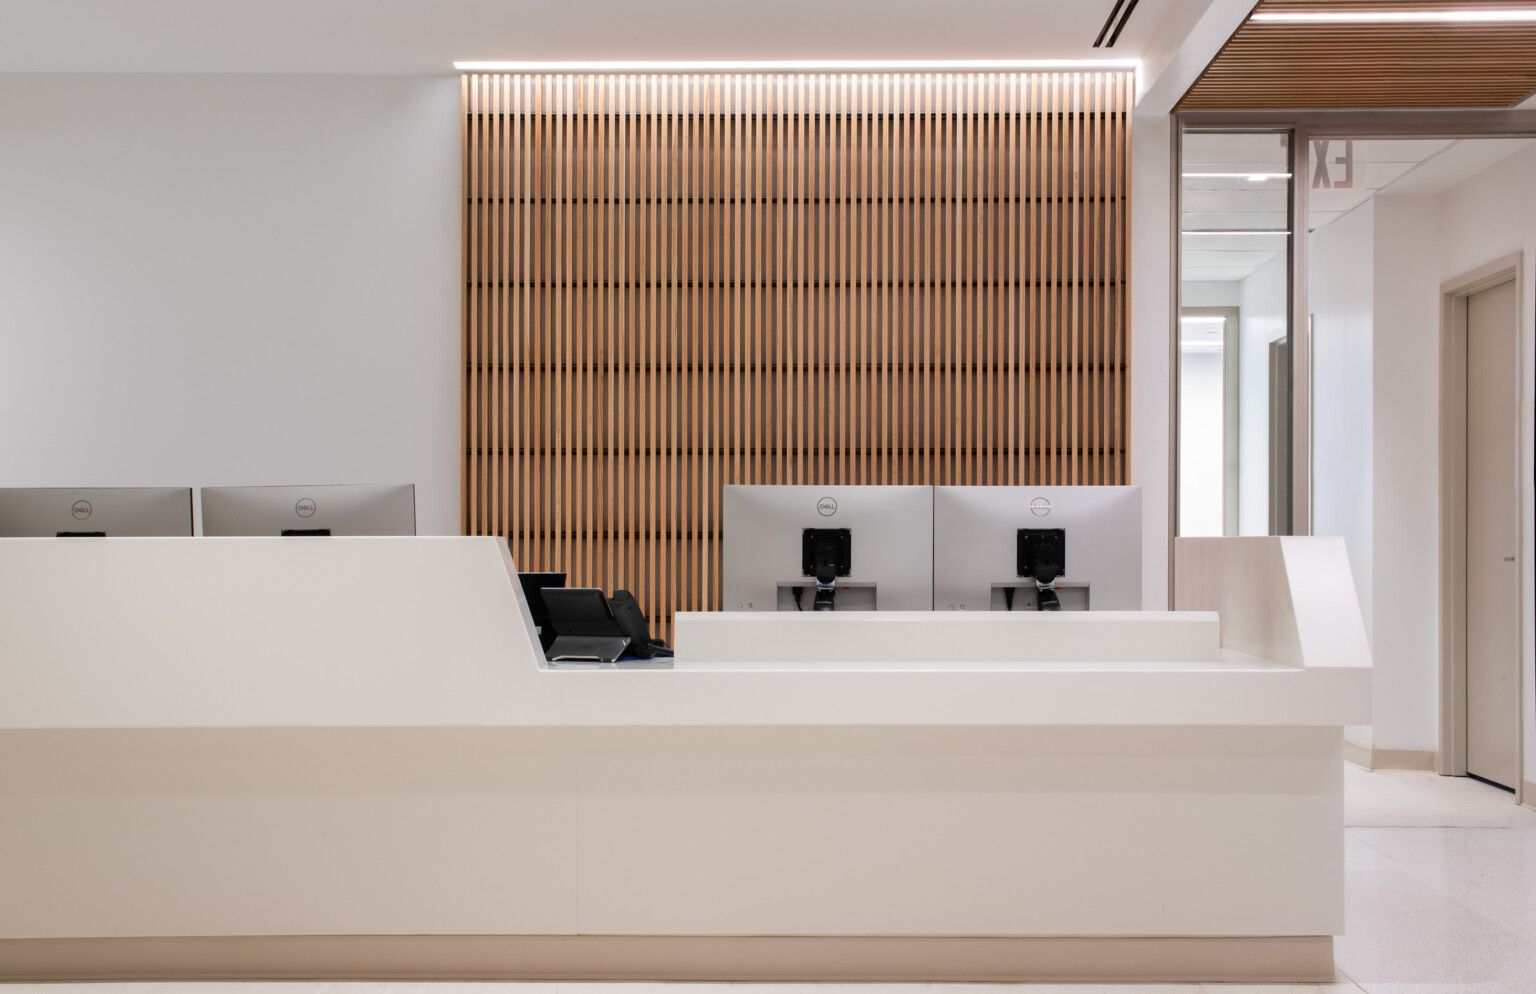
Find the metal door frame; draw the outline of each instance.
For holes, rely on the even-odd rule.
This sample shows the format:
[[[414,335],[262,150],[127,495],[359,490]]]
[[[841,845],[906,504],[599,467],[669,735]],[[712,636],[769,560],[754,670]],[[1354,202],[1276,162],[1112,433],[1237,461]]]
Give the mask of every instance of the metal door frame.
[[[1439,455],[1440,507],[1440,635],[1439,656],[1440,718],[1437,772],[1443,775],[1467,776],[1466,550],[1467,421],[1468,301],[1473,294],[1512,282],[1515,288],[1515,395],[1517,412],[1525,410],[1524,372],[1527,360],[1520,325],[1525,298],[1523,254],[1518,251],[1441,284]],[[1516,735],[1516,802],[1523,803],[1524,766],[1525,676],[1523,617],[1513,619],[1521,652],[1517,673],[1517,692],[1521,704]],[[1515,491],[1517,555],[1523,555],[1527,528],[1523,513],[1522,440],[1517,424],[1512,454],[1515,469],[1510,482]],[[1521,590],[1522,607],[1530,591]],[[1521,563],[1521,585],[1526,571]]]

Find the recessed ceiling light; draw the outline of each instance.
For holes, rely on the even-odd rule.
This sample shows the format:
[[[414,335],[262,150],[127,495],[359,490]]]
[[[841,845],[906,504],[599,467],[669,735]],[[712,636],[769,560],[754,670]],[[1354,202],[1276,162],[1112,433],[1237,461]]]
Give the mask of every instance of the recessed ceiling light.
[[[835,71],[841,70],[868,71],[914,70],[919,71],[957,70],[962,71],[1049,69],[1139,69],[1139,60],[1104,60],[788,60],[772,61],[577,61],[555,62],[513,61],[455,61],[454,68],[461,71],[530,73],[593,72],[684,72]]]
[[[1536,22],[1536,8],[1528,9],[1440,9],[1296,12],[1282,11],[1253,13],[1250,19],[1256,22],[1307,23],[1523,23]]]
[[[1186,235],[1227,236],[1231,235],[1244,236],[1272,236],[1289,235],[1290,231],[1280,230],[1183,230],[1179,233]]]

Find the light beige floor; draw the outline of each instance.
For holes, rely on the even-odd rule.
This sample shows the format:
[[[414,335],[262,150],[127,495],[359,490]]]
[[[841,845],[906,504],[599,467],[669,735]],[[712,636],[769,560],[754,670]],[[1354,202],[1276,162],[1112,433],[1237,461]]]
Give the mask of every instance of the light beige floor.
[[[1368,994],[1529,994],[1536,991],[1536,810],[1515,805],[1512,794],[1470,779],[1402,771],[1366,771],[1346,766],[1346,933],[1335,942],[1337,968]]]
[[[1345,764],[1345,822],[1349,827],[1393,827],[1536,828],[1536,809],[1513,804],[1513,795],[1467,777],[1443,777],[1432,773],[1388,770],[1367,771],[1351,764]]]
[[[1369,772],[1346,766],[1346,933],[1336,943],[1336,983],[1292,985],[1162,984],[1129,985],[991,984],[826,984],[344,983],[20,984],[0,987],[0,994],[1108,994],[1322,994],[1536,994],[1536,810],[1515,806],[1512,795],[1472,780],[1401,771]]]

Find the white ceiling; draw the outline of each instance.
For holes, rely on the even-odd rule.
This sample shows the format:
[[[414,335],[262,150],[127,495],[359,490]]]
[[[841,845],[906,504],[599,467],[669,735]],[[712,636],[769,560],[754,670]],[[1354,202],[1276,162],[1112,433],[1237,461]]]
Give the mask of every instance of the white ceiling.
[[[1211,5],[1211,0],[1141,0],[1114,49],[1090,47],[1115,2],[1108,0],[718,0],[0,0],[0,72],[80,72],[429,74],[452,73],[454,60],[522,60],[1027,59],[1140,58],[1166,25],[1183,26]]]
[[[1437,196],[1469,179],[1503,159],[1536,143],[1536,139],[1479,139],[1443,143],[1446,147],[1407,172],[1383,191],[1394,196]]]
[[[1232,281],[1243,279],[1286,248],[1289,205],[1288,135],[1279,133],[1209,134],[1190,133],[1184,137],[1182,171],[1181,260],[1184,281]],[[1241,234],[1222,235],[1225,230]]]
[[[1198,175],[1223,172],[1259,174],[1284,171],[1284,146],[1278,134],[1193,134],[1186,136],[1183,167],[1182,278],[1187,282],[1229,282],[1245,279],[1288,247],[1289,195],[1285,176],[1253,181],[1247,177]],[[1375,139],[1353,141],[1331,140],[1322,156],[1328,160],[1327,178],[1317,175],[1319,144],[1308,150],[1306,172],[1296,180],[1308,184],[1308,231],[1317,230],[1379,194],[1435,196],[1472,177],[1507,156],[1531,144],[1530,140],[1499,139],[1471,140]],[[1269,230],[1277,234],[1207,234],[1202,232]],[[1340,158],[1351,160],[1347,170]]]
[[[1390,189],[1395,193],[1397,183],[1420,168],[1423,163],[1438,157],[1460,143],[1449,140],[1425,139],[1387,139],[1383,140],[1329,141],[1326,148],[1315,141],[1311,149],[1306,181],[1310,184],[1308,206],[1308,230],[1315,230],[1326,225],[1379,193]],[[1321,185],[1318,160],[1324,157],[1328,180],[1336,184],[1348,178],[1350,185]],[[1340,158],[1352,159],[1352,167],[1346,170]]]

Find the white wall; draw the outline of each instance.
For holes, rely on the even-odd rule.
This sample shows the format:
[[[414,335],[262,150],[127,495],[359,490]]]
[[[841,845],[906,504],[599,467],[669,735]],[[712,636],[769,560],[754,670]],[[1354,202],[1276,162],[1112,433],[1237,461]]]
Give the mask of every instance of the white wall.
[[[1311,317],[1313,465],[1312,496],[1313,534],[1343,536],[1368,635],[1372,637],[1373,520],[1372,457],[1372,355],[1374,202],[1370,201],[1310,235],[1308,305]],[[1354,726],[1346,729],[1346,739],[1367,748],[1373,744],[1373,726]],[[1383,680],[1373,680],[1373,693],[1382,690]]]
[[[1178,535],[1187,537],[1223,535],[1224,462],[1225,356],[1223,351],[1195,351],[1181,346],[1179,384],[1179,413],[1181,432],[1179,450],[1179,474],[1181,497],[1178,508]]]
[[[1376,198],[1373,295],[1372,418],[1375,429],[1372,450],[1373,565],[1369,583],[1373,593],[1373,654],[1377,662],[1373,746],[1383,749],[1435,750],[1438,746],[1439,612],[1438,577],[1439,532],[1438,463],[1439,317],[1434,201],[1428,198],[1383,196]]]
[[[1310,306],[1314,315],[1314,531],[1344,534],[1372,635],[1374,658],[1374,724],[1369,743],[1379,749],[1434,750],[1439,747],[1439,397],[1440,285],[1511,254],[1521,252],[1526,291],[1521,302],[1521,372],[1525,390],[1521,413],[1523,555],[1525,779],[1536,771],[1536,711],[1532,705],[1536,628],[1532,605],[1536,497],[1532,484],[1533,396],[1532,358],[1536,348],[1536,146],[1513,155],[1438,197],[1383,196],[1317,232],[1311,240]],[[1357,550],[1369,548],[1369,567],[1361,569]]]
[[[1311,318],[1313,449],[1312,508],[1313,534],[1344,537],[1368,633],[1372,616],[1372,316],[1374,201],[1369,201],[1309,236],[1309,307]]]
[[[417,485],[418,529],[425,534],[458,532],[460,134],[457,79],[452,77],[55,75],[0,74],[0,454],[0,486],[411,482]]]
[[[1240,281],[1190,281],[1181,285],[1181,307],[1240,307],[1242,288]]]
[[[1239,392],[1238,535],[1269,535],[1269,343],[1286,335],[1289,288],[1287,254],[1281,252],[1240,283]]]
[[[1172,235],[1170,182],[1171,118],[1166,115],[1138,115],[1133,121],[1131,147],[1130,385],[1129,412],[1130,483],[1143,487],[1143,604],[1147,609],[1166,610],[1170,605],[1168,588],[1170,516],[1170,319],[1173,298],[1169,257]]]
[[[1438,220],[1439,278],[1449,280],[1516,252],[1523,253],[1523,294],[1519,304],[1522,389],[1520,434],[1523,538],[1522,559],[1523,649],[1524,779],[1536,780],[1536,712],[1533,708],[1533,690],[1536,686],[1536,619],[1533,615],[1533,592],[1536,588],[1536,495],[1533,491],[1533,443],[1536,439],[1533,411],[1536,389],[1533,379],[1533,359],[1536,355],[1536,146],[1507,158],[1439,198]]]

